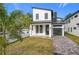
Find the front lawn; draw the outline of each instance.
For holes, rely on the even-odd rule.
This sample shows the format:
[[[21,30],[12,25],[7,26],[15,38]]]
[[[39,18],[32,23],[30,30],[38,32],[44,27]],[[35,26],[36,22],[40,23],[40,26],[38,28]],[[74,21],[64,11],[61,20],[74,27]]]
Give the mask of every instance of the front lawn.
[[[78,44],[79,44],[79,37],[72,35],[68,33],[65,33],[65,36],[69,37],[69,38]]]
[[[7,46],[7,48],[6,53],[10,55],[12,54],[13,55],[40,55],[40,54],[44,55],[48,55],[52,54],[53,51],[52,46],[52,40],[50,38],[46,38],[34,37],[28,37],[30,38],[25,38],[22,42],[18,41]]]

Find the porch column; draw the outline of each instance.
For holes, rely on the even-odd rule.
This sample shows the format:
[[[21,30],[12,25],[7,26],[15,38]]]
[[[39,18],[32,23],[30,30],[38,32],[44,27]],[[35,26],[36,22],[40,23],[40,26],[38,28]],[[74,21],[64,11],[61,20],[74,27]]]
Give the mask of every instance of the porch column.
[[[30,37],[32,34],[32,25],[30,25]]]
[[[64,25],[62,25],[62,36],[64,36]]]
[[[53,25],[49,24],[49,37],[52,37],[52,26]]]

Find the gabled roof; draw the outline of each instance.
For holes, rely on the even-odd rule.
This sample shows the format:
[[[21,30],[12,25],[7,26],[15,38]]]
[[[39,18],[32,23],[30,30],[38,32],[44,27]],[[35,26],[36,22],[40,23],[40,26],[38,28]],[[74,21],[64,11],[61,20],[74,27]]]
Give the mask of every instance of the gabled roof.
[[[79,13],[79,10],[75,12],[70,16],[65,19],[66,20],[78,13]]]
[[[54,10],[44,8],[32,7],[32,9],[40,9],[45,10],[52,11]]]

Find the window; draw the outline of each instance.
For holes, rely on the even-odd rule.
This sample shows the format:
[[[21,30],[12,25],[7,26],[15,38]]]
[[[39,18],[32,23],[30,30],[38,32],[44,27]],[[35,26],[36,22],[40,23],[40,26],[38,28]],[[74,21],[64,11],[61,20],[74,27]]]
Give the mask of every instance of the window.
[[[39,33],[38,26],[37,24],[36,27],[36,33]]]
[[[69,18],[69,22],[70,24],[70,20]]]
[[[69,26],[68,28],[68,33],[69,31]]]
[[[46,31],[46,35],[49,35],[49,25],[46,25],[46,29],[45,27]]]
[[[61,26],[63,25],[53,25],[54,27]]]
[[[36,19],[39,19],[39,14],[36,14]]]
[[[72,26],[71,28],[71,33],[72,31]]]
[[[78,17],[78,15],[75,15],[74,18]]]
[[[75,29],[76,29],[76,27],[72,28]]]
[[[43,33],[43,26],[41,25],[36,25],[36,33]]]
[[[73,17],[70,18],[73,19]]]
[[[43,27],[44,26],[40,25],[40,33],[44,32],[43,31]]]
[[[48,13],[45,13],[45,19],[48,19]]]

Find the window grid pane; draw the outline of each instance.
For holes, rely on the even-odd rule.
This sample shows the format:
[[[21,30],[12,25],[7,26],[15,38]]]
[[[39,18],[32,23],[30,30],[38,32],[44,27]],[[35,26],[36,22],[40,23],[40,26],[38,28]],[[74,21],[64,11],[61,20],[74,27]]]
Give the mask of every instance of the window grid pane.
[[[40,33],[43,33],[43,27],[44,26],[40,25]]]
[[[48,13],[45,13],[45,19],[48,19]]]
[[[36,19],[39,19],[39,14],[36,14]]]

